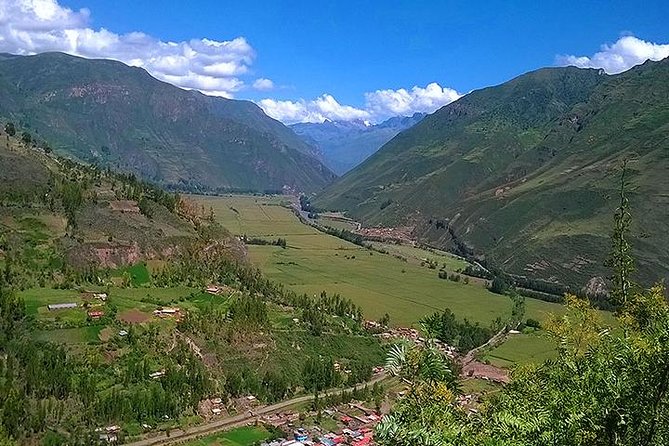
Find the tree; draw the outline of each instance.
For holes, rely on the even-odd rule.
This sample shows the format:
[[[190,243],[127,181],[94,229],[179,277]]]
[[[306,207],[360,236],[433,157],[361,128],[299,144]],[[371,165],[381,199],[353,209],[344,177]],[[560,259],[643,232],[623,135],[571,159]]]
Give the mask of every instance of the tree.
[[[16,135],[16,130],[15,125],[13,122],[9,122],[5,124],[5,131],[8,135],[13,137],[14,136]]]
[[[24,143],[29,144],[32,142],[32,137],[30,133],[26,131],[25,130],[22,134],[21,138]]]
[[[508,289],[508,284],[504,278],[498,275],[494,277],[491,284],[489,288],[490,291],[497,294],[505,294]]]
[[[526,306],[525,301],[525,297],[517,294],[512,294],[511,297],[513,303],[511,315],[510,320],[510,324],[515,328],[519,327],[523,320],[524,319]]]
[[[628,160],[624,160],[622,165],[620,178],[619,197],[619,205],[614,214],[614,226],[611,238],[612,244],[611,253],[606,265],[612,269],[611,284],[611,298],[615,307],[620,307],[625,306],[630,294],[632,287],[631,276],[635,269],[631,246],[627,239],[629,234],[632,219],[630,209],[629,199],[627,198],[626,191],[629,187],[626,177]]]
[[[436,347],[432,340],[428,340],[425,346],[421,347],[414,345],[410,346],[404,343],[395,344],[390,348],[386,361],[386,369],[391,375],[399,377],[413,384],[424,382],[432,384],[439,382],[445,383],[451,390],[455,390],[457,386],[456,374],[452,373],[453,363],[440,351]]]
[[[140,211],[140,213],[150,219],[153,217],[153,209],[151,201],[144,197],[143,197],[139,200],[138,205],[138,207]]]

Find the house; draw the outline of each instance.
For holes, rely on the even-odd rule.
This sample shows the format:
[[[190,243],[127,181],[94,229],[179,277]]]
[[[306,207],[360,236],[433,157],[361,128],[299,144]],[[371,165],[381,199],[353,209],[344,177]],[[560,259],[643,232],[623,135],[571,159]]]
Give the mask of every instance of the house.
[[[158,309],[154,310],[153,314],[160,317],[167,316],[178,316],[180,312],[180,308],[171,308],[167,307],[169,308]]]
[[[213,415],[217,415],[221,414],[222,410],[219,408],[212,408],[211,410]]]
[[[103,442],[112,443],[117,443],[118,441],[118,435],[115,433],[110,433],[104,432],[106,433],[100,433],[99,436],[99,440]]]
[[[157,379],[164,376],[165,374],[165,370],[161,370],[161,371],[154,372],[150,374],[149,373],[149,377],[153,379]]]
[[[61,303],[59,304],[50,304],[47,306],[49,311],[77,308],[78,304],[76,303]]]
[[[299,428],[294,431],[293,435],[295,440],[299,442],[307,441],[308,439],[308,433],[305,429],[301,428]]]
[[[93,297],[102,301],[106,301],[108,297],[108,294],[106,293],[95,293],[94,292]]]
[[[88,315],[91,319],[99,319],[104,316],[105,313],[102,311],[90,311],[89,310]]]
[[[95,432],[99,433],[99,440],[102,442],[112,443],[116,443],[119,441],[118,437],[118,433],[121,429],[121,427],[117,425],[114,425],[103,428],[102,427],[95,429]]]
[[[124,337],[128,335],[128,331],[123,329],[121,330],[120,330],[118,334],[119,336]]]
[[[368,419],[362,416],[355,416],[354,418],[358,421],[363,424],[367,424],[369,421]]]

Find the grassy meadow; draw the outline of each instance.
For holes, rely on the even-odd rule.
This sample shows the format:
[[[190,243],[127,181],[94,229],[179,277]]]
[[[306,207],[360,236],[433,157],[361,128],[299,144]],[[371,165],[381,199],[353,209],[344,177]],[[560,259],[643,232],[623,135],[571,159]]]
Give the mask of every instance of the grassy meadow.
[[[250,426],[234,429],[229,431],[206,436],[199,439],[183,443],[184,446],[251,446],[272,438],[272,434],[263,427]]]
[[[269,277],[299,292],[319,293],[323,290],[333,293],[337,292],[360,305],[368,318],[381,318],[386,311],[391,316],[391,324],[406,326],[415,325],[423,316],[448,307],[458,316],[487,325],[495,318],[511,313],[511,301],[506,297],[491,293],[481,286],[439,279],[436,270],[421,266],[419,260],[424,258],[433,259],[440,265],[445,264],[449,270],[453,271],[463,266],[462,261],[445,253],[432,252],[410,247],[384,244],[377,246],[390,252],[385,254],[369,250],[319,231],[300,222],[290,209],[286,208],[287,200],[281,197],[270,197],[233,195],[220,197],[206,196],[192,196],[207,208],[212,207],[218,221],[234,233],[271,240],[279,237],[287,239],[287,248],[272,246],[248,246],[250,259]],[[530,299],[527,305],[528,316],[542,321],[547,313],[562,310],[563,306]]]

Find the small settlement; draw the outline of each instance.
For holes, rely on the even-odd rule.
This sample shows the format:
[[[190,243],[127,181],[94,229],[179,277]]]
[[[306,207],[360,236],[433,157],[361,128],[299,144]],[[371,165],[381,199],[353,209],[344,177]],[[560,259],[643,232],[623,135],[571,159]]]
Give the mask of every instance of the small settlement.
[[[336,431],[326,431],[316,426],[310,428],[300,427],[294,428],[295,424],[299,419],[299,414],[294,412],[279,413],[262,417],[258,420],[265,424],[281,429],[287,436],[270,442],[261,443],[261,446],[329,446],[340,445],[361,446],[374,445],[373,438],[374,427],[381,419],[381,415],[375,411],[367,408],[359,403],[352,402],[347,405],[336,408],[324,410],[324,414],[336,420],[338,428]]]

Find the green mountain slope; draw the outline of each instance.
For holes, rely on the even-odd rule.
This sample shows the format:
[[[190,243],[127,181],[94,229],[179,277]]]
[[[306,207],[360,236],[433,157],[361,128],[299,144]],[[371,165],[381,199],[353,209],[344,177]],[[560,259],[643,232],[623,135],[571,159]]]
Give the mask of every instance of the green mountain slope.
[[[15,286],[26,287],[54,283],[65,286],[87,274],[100,277],[112,270],[148,260],[166,261],[204,239],[224,248],[227,255],[243,262],[246,254],[244,246],[221,227],[210,224],[209,211],[183,198],[137,180],[131,176],[118,174],[56,156],[32,144],[27,144],[17,136],[11,137],[0,127],[0,266],[6,276],[10,270]]]
[[[194,91],[186,91],[152,78],[146,71],[113,61],[84,59],[58,53],[47,53],[33,56],[0,56],[0,116],[30,128],[32,133],[52,143],[56,151],[79,159],[133,172],[145,178],[164,185],[210,189],[223,188],[258,190],[279,189],[285,186],[305,191],[317,190],[333,180],[335,175],[312,156],[313,149],[282,124],[268,117],[254,103],[206,96]]]
[[[316,207],[345,210],[368,226],[414,224],[416,237],[446,247],[461,243],[511,272],[579,283],[606,272],[601,263],[609,249],[608,237],[620,162],[625,157],[635,157],[632,174],[635,246],[645,280],[669,276],[669,232],[666,220],[669,198],[669,128],[669,60],[647,63],[619,75],[609,76],[598,71],[573,68],[548,68],[529,73],[498,86],[476,91],[426,117],[422,122],[397,136],[366,161],[321,194],[315,202]]]

